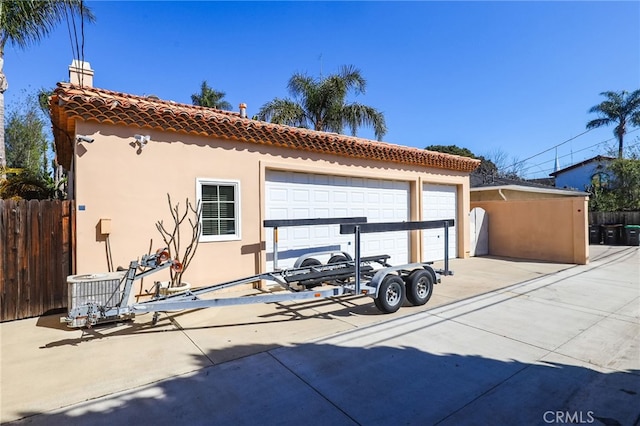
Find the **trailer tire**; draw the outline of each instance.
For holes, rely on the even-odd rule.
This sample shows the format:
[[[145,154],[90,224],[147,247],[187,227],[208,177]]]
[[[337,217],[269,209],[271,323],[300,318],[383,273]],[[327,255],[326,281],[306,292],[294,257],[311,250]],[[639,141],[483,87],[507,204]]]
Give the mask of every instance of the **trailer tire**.
[[[300,265],[301,268],[307,267],[320,266],[323,264],[320,261],[314,258],[306,258]]]
[[[316,279],[315,280],[299,281],[298,285],[306,289],[310,289],[316,287],[321,286],[323,282],[321,282]],[[304,259],[300,265],[300,268],[311,267],[321,266],[322,264],[318,259],[311,258]]]
[[[413,306],[420,306],[426,304],[433,292],[433,279],[431,275],[427,270],[420,269],[414,271],[405,279],[406,283],[406,298]]]
[[[340,255],[334,255],[329,259],[327,264],[329,264],[345,262],[349,259],[345,258],[347,257],[343,255],[338,254]]]
[[[345,262],[348,260],[347,257],[341,254],[339,254],[331,256],[327,263],[328,265],[333,264]],[[346,284],[349,280],[347,279],[336,279],[331,282],[335,285],[342,285]]]
[[[397,311],[401,307],[404,302],[405,296],[405,284],[401,277],[397,275],[390,274],[383,279],[378,289],[377,296],[374,302],[377,308],[384,313],[392,313]]]

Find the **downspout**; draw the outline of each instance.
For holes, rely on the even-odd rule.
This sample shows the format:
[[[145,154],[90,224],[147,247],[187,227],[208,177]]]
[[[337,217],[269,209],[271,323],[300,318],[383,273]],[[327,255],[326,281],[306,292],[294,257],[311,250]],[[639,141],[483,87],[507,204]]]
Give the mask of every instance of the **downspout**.
[[[498,191],[499,195],[501,196],[504,201],[507,201],[507,198],[503,193],[501,188],[499,188]]]

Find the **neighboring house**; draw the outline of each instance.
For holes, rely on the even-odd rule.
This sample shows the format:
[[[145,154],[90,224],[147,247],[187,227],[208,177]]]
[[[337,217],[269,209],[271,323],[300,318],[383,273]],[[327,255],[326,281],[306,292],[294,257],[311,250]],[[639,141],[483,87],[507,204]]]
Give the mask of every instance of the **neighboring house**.
[[[272,232],[262,226],[265,219],[287,219],[366,216],[369,222],[415,221],[454,218],[456,222],[450,237],[450,257],[467,257],[469,250],[469,173],[479,165],[478,160],[342,135],[273,124],[246,118],[246,112],[234,113],[100,89],[92,87],[93,72],[86,67],[70,67],[70,83],[60,83],[51,98],[51,109],[58,162],[70,172],[70,191],[76,203],[76,274],[106,271],[108,252],[116,265],[128,266],[129,261],[161,246],[161,238],[154,225],[159,219],[170,220],[167,193],[184,207],[185,198],[205,205],[201,219],[205,225],[198,250],[185,278],[196,286],[215,283],[268,271],[272,266]],[[441,229],[419,232],[363,234],[363,255],[390,254],[392,264],[444,258],[443,235]],[[353,253],[353,235],[340,235],[338,225],[313,227],[281,228],[279,234],[279,267],[290,267],[294,257],[312,247],[344,250]],[[109,222],[108,239],[100,226]]]
[[[555,186],[559,188],[574,189],[582,191],[587,190],[589,186],[594,184],[599,185],[606,185],[609,181],[610,177],[607,171],[607,166],[616,158],[599,155],[568,167],[555,171],[549,175],[555,177]]]
[[[484,229],[488,234],[488,254],[500,256],[568,263],[587,264],[589,259],[588,222],[588,193],[572,190],[566,190],[529,182],[500,178],[496,178],[494,182],[487,184],[473,181],[470,196],[472,209],[481,208],[483,214],[474,216],[481,217],[486,223],[473,224],[472,229]]]

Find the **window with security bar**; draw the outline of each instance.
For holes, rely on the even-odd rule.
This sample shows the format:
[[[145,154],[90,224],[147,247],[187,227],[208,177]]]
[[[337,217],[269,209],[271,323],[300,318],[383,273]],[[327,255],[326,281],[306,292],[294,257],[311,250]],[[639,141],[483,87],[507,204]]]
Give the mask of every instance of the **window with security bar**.
[[[219,181],[203,179],[198,179],[197,189],[198,193],[198,197],[202,210],[200,219],[202,224],[201,241],[219,241],[236,240],[240,239],[240,223],[239,219],[240,215],[239,182],[235,181]]]

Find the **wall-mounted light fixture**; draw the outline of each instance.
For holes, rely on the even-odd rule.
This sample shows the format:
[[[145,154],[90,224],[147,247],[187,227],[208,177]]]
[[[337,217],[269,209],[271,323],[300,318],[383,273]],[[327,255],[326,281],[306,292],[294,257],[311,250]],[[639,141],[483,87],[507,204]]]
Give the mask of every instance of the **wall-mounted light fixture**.
[[[139,149],[142,150],[146,144],[150,141],[150,135],[142,135],[136,134],[134,137],[136,142],[139,146]]]
[[[76,135],[76,142],[81,142],[92,143],[94,142],[94,138],[84,135]]]

